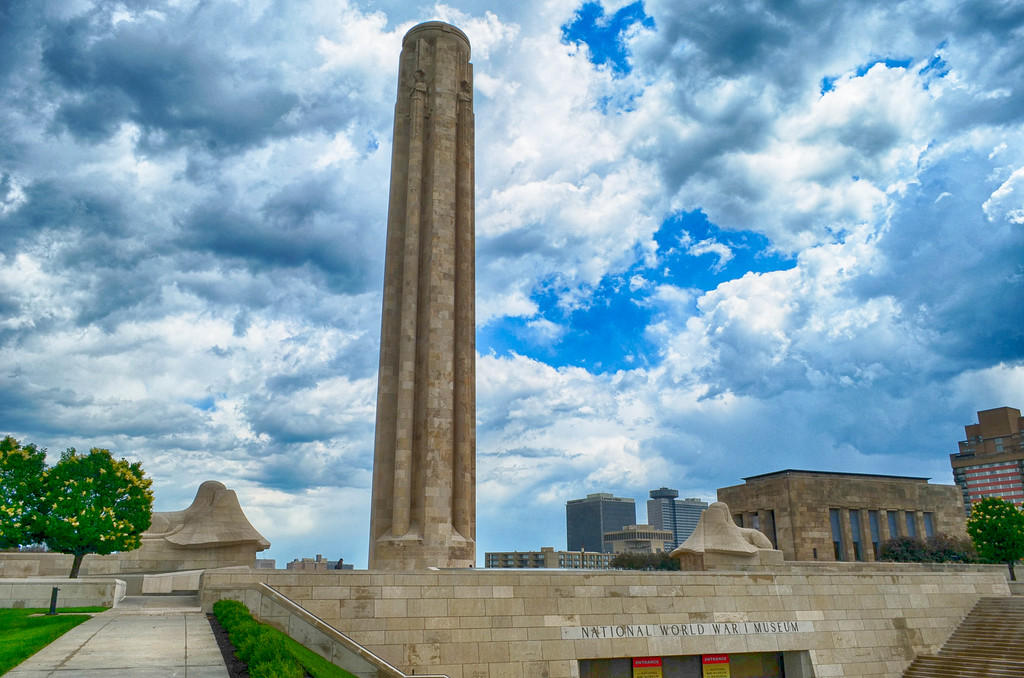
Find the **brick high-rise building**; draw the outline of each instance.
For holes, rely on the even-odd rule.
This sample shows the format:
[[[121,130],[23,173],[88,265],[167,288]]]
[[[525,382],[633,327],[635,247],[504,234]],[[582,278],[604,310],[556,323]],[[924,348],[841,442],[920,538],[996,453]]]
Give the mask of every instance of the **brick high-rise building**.
[[[963,492],[965,509],[969,512],[972,504],[986,497],[994,497],[1010,501],[1019,506],[1024,503],[1024,420],[1019,409],[1007,407],[978,411],[978,423],[965,426],[966,440],[959,442],[959,453],[950,455],[954,479]]]

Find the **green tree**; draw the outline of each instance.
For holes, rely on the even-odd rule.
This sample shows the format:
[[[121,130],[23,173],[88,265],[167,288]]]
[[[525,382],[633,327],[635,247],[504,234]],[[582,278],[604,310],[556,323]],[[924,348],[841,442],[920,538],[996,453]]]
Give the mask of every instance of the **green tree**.
[[[45,465],[45,450],[40,450],[31,444],[23,446],[11,436],[6,436],[0,442],[0,549],[15,548],[37,542],[37,537],[33,531]]]
[[[140,463],[130,463],[124,459],[115,460],[107,449],[92,448],[88,454],[80,454],[70,447],[44,476],[39,529],[50,550],[74,555],[70,578],[77,578],[84,555],[92,553],[104,555],[119,551],[133,550],[141,546],[141,534],[151,525],[152,503],[151,480],[146,478]]]
[[[979,555],[988,562],[1002,562],[1008,564],[1011,580],[1015,581],[1014,563],[1024,556],[1024,514],[1013,503],[992,497],[983,499],[974,505],[967,521],[967,531]]]

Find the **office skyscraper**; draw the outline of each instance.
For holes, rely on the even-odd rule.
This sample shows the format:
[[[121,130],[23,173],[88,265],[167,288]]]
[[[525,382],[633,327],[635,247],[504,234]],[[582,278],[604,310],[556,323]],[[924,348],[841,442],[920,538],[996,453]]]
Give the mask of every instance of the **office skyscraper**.
[[[636,511],[634,499],[614,497],[611,493],[593,493],[582,499],[569,500],[566,504],[567,551],[610,552],[610,546],[606,548],[602,537],[605,532],[620,530],[626,526],[636,524]]]
[[[647,503],[648,524],[658,528],[673,531],[673,541],[666,546],[669,551],[674,549],[692,534],[700,518],[702,512],[708,507],[708,503],[696,498],[677,499],[680,493],[676,490],[663,487],[659,489],[650,491],[650,498]]]

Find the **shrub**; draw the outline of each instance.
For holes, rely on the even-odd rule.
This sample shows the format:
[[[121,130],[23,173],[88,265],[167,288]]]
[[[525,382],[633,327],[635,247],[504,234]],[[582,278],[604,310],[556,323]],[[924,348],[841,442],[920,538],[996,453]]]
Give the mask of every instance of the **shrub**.
[[[218,620],[228,633],[230,640],[235,647],[238,658],[247,663],[249,672],[251,678],[302,678],[305,672],[298,661],[291,655],[285,644],[284,635],[275,629],[259,623],[254,619],[246,606],[238,601],[222,600],[214,604],[213,611]]]
[[[246,606],[238,601],[222,600],[214,604],[213,613],[229,635],[239,659],[247,663],[250,678],[302,678],[307,674],[317,678],[356,678],[352,674],[326,660],[278,630],[254,620]]]
[[[969,539],[938,533],[925,540],[916,537],[900,536],[881,543],[877,560],[893,562],[930,562],[937,563],[956,562],[969,563],[978,562],[978,557]]]
[[[250,678],[303,678],[305,672],[301,666],[293,659],[289,656],[282,656],[274,659],[253,665],[249,666],[249,674]]]
[[[979,557],[970,538],[962,537],[957,537],[939,533],[927,539],[927,547],[933,562],[957,562],[972,563],[979,562]]]
[[[250,664],[257,664],[269,662],[281,656],[289,656],[280,632],[268,627],[260,625],[256,631],[246,637],[243,641],[243,645],[239,649],[239,657]]]
[[[900,536],[881,543],[877,560],[893,562],[927,562],[927,549],[924,541],[916,537]]]
[[[251,618],[251,615],[247,607],[242,603],[238,601],[225,599],[217,601],[213,606],[213,613],[221,624],[226,629],[233,625],[236,620],[240,619]]]

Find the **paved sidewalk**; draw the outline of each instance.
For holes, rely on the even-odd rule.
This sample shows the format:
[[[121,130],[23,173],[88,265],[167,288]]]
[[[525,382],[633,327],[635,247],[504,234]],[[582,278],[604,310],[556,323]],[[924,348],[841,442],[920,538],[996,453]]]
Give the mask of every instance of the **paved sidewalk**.
[[[116,676],[139,678],[227,678],[228,674],[222,656],[205,615],[201,611],[197,596],[128,596],[115,607],[74,628],[6,674],[12,678],[112,678]]]

